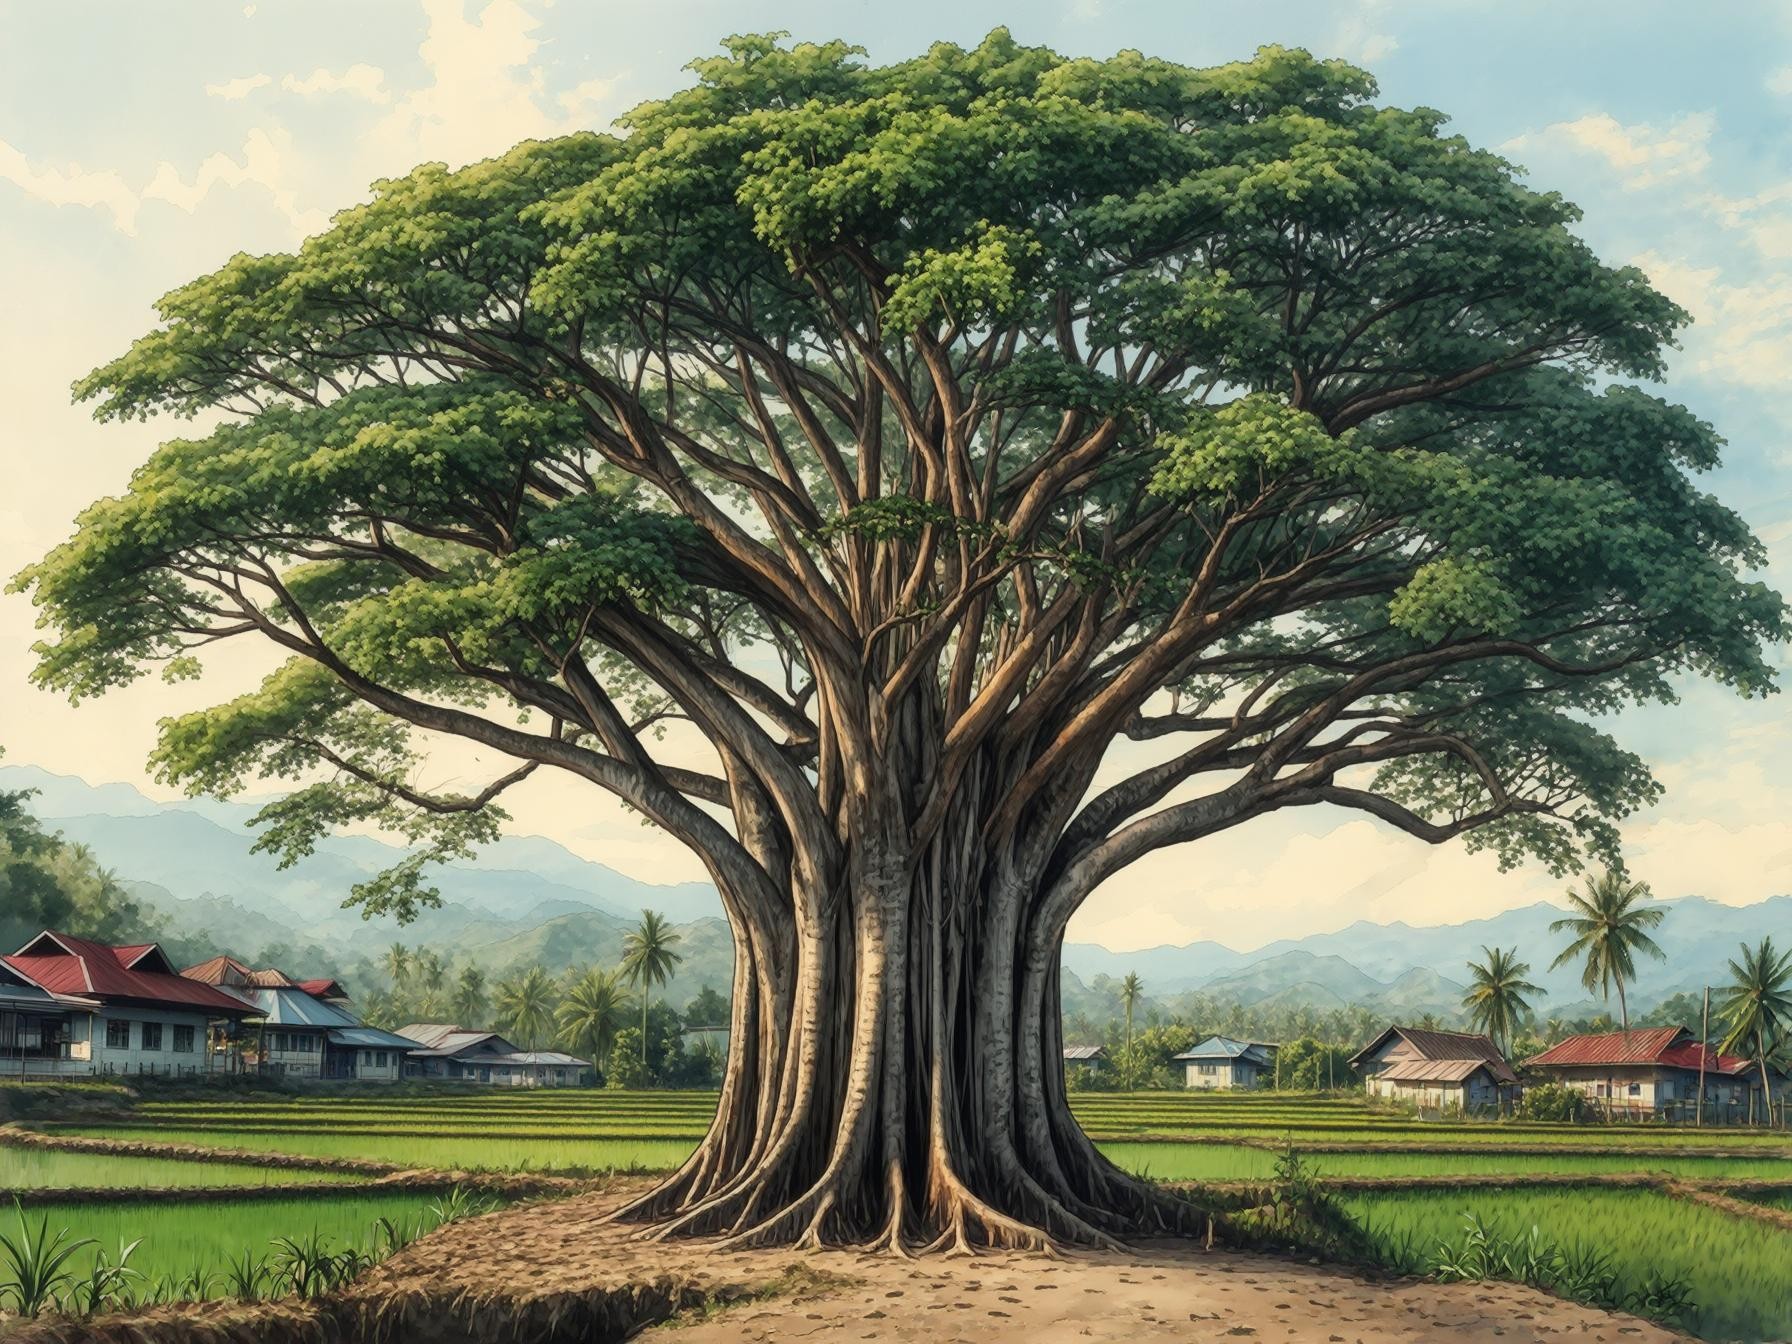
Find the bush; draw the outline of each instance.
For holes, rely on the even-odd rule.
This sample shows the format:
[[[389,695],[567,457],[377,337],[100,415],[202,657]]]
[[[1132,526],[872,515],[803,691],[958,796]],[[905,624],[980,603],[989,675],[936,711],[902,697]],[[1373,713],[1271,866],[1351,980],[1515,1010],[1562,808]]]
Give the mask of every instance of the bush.
[[[1560,1083],[1548,1082],[1525,1090],[1514,1113],[1520,1119],[1540,1121],[1575,1122],[1585,1118],[1587,1104],[1584,1095]]]
[[[611,1089],[639,1090],[652,1086],[654,1080],[651,1068],[641,1057],[641,1034],[638,1028],[628,1028],[618,1033],[609,1058],[604,1067],[605,1086]]]

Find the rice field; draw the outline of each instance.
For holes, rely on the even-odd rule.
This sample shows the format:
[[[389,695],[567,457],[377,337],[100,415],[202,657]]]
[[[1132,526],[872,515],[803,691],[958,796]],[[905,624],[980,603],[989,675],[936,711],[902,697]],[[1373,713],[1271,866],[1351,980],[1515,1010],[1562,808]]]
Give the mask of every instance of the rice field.
[[[1693,1181],[1792,1180],[1792,1134],[1720,1129],[1690,1130],[1641,1125],[1426,1122],[1349,1097],[1075,1094],[1074,1112],[1112,1161],[1152,1179],[1228,1181],[1269,1179],[1280,1148],[1292,1143],[1319,1177],[1511,1177],[1509,1186],[1348,1192],[1345,1205],[1375,1231],[1390,1263],[1424,1271],[1440,1242],[1458,1237],[1470,1211],[1498,1230],[1598,1248],[1625,1283],[1654,1271],[1684,1280],[1696,1305],[1684,1323],[1709,1339],[1767,1339],[1792,1337],[1792,1231],[1654,1191],[1526,1186],[1527,1176],[1659,1173]],[[237,1104],[147,1101],[117,1120],[38,1126],[63,1133],[384,1162],[406,1168],[575,1174],[668,1170],[679,1164],[706,1130],[716,1101],[710,1093],[566,1092],[257,1096]],[[151,1276],[204,1274],[247,1247],[259,1254],[273,1236],[319,1233],[344,1246],[364,1240],[379,1213],[415,1216],[431,1201],[414,1193],[281,1199],[277,1185],[321,1176],[240,1165],[0,1148],[0,1186],[266,1183],[266,1197],[218,1203],[60,1206],[72,1232],[112,1245],[142,1237],[139,1268]],[[1792,1186],[1750,1199],[1768,1207],[1792,1209]]]
[[[437,1197],[415,1193],[357,1193],[340,1198],[264,1199],[189,1203],[152,1201],[97,1204],[43,1204],[24,1209],[23,1215],[33,1227],[44,1218],[52,1232],[62,1226],[75,1238],[91,1238],[97,1245],[78,1252],[72,1264],[83,1273],[101,1249],[116,1259],[120,1246],[139,1241],[128,1263],[146,1279],[168,1278],[177,1284],[191,1276],[219,1278],[204,1296],[220,1296],[225,1291],[221,1280],[227,1262],[247,1251],[256,1256],[270,1253],[273,1237],[305,1238],[314,1233],[329,1240],[336,1250],[374,1246],[375,1220],[382,1216],[413,1225],[432,1221],[428,1210]],[[15,1236],[19,1214],[11,1209],[0,1212],[0,1232]]]
[[[1684,1278],[1694,1301],[1684,1324],[1707,1339],[1771,1340],[1792,1337],[1792,1234],[1646,1191],[1582,1190],[1403,1192],[1347,1197],[1345,1206],[1399,1255],[1426,1254],[1441,1241],[1458,1239],[1470,1211],[1505,1235],[1524,1236],[1535,1226],[1546,1240],[1604,1251],[1620,1281],[1639,1286],[1655,1271]]]
[[[217,1162],[140,1158],[0,1146],[0,1196],[7,1190],[70,1187],[120,1188],[133,1187],[291,1186],[346,1182],[355,1178],[334,1173]]]
[[[1304,1152],[1305,1163],[1322,1177],[1422,1177],[1503,1174],[1588,1174],[1661,1173],[1698,1180],[1777,1178],[1792,1182],[1792,1161],[1774,1157],[1704,1157],[1650,1153],[1643,1155],[1534,1152],[1520,1153],[1479,1153],[1468,1147],[1453,1153],[1388,1153],[1365,1147],[1346,1152]],[[1099,1148],[1120,1167],[1159,1181],[1224,1181],[1268,1179],[1278,1154],[1262,1148],[1217,1144],[1101,1142]]]

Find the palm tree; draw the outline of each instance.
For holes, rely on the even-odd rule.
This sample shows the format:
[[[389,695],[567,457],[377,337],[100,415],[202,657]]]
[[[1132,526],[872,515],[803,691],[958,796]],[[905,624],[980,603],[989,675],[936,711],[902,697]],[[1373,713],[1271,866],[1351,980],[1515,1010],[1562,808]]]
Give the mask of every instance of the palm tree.
[[[626,996],[620,972],[604,972],[594,966],[573,983],[557,1010],[560,1043],[577,1053],[587,1054],[600,1068],[608,1058],[624,1018]]]
[[[452,1001],[453,1014],[458,1025],[472,1030],[481,1025],[484,1017],[487,999],[485,973],[478,968],[470,965],[462,969],[458,978]]]
[[[419,948],[413,958],[413,970],[415,979],[422,991],[424,1008],[432,1016],[439,1007],[441,994],[446,978],[446,969],[439,955],[429,949]]]
[[[1142,993],[1142,982],[1135,972],[1129,972],[1121,984],[1119,995],[1125,1013],[1126,1029],[1126,1053],[1130,1057],[1133,1041],[1133,1027],[1135,1006]]]
[[[1741,962],[1732,959],[1728,964],[1733,978],[1719,1012],[1728,1027],[1718,1050],[1752,1055],[1759,1064],[1765,1101],[1771,1119],[1772,1093],[1768,1060],[1792,1037],[1792,951],[1777,952],[1770,937],[1764,937],[1756,949],[1740,946]]]
[[[394,942],[385,952],[382,959],[383,966],[395,990],[401,987],[408,973],[411,962],[410,951],[401,943]]]
[[[521,975],[499,983],[496,995],[497,1024],[507,1032],[516,1037],[525,1050],[537,1050],[543,1036],[552,1027],[554,1008],[554,983],[538,965]]]
[[[1523,978],[1530,970],[1528,963],[1517,961],[1515,947],[1509,951],[1484,946],[1485,962],[1468,964],[1472,984],[1462,1000],[1471,1024],[1486,1032],[1504,1054],[1517,1029],[1531,1016],[1531,1007],[1525,996],[1542,992],[1540,987]]]
[[[683,957],[673,949],[682,936],[671,929],[660,913],[644,909],[640,924],[625,936],[622,969],[629,980],[639,986],[642,994],[641,1052],[643,1063],[646,1059],[649,999],[652,989],[664,984]]]
[[[1583,961],[1581,983],[1589,992],[1597,990],[1608,999],[1614,985],[1618,994],[1623,1031],[1630,1031],[1625,986],[1635,978],[1635,953],[1642,952],[1661,961],[1666,956],[1645,930],[1658,926],[1666,914],[1663,906],[1642,904],[1652,896],[1648,884],[1629,880],[1623,873],[1609,868],[1599,875],[1587,877],[1584,893],[1568,892],[1571,914],[1550,924],[1551,932],[1572,932],[1575,938],[1551,964],[1552,971],[1577,960]]]

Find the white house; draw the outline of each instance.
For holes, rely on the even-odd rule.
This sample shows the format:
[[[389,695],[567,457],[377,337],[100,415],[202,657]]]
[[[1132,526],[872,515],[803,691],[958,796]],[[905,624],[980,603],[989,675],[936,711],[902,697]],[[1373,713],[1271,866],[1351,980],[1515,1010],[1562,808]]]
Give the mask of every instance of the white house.
[[[208,1049],[213,1030],[234,1031],[259,1010],[225,991],[180,977],[156,943],[116,947],[47,930],[1,961],[5,968],[6,1001],[0,1008],[10,1010],[13,1061],[21,1072],[51,1076],[96,1076],[129,1074],[196,1075],[229,1068],[231,1057]],[[0,1022],[0,1043],[7,1039],[8,1028]]]
[[[407,1076],[434,1079],[458,1080],[493,1086],[530,1087],[552,1087],[576,1085],[593,1066],[590,1061],[553,1051],[524,1051],[495,1032],[469,1031],[451,1024],[413,1024],[401,1028],[398,1034],[414,1043],[407,1060]]]
[[[1524,1063],[1535,1074],[1579,1092],[1608,1112],[1646,1116],[1672,1105],[1693,1104],[1703,1076],[1705,1102],[1729,1106],[1746,1106],[1751,1091],[1759,1091],[1758,1067],[1747,1059],[1707,1050],[1685,1027],[1669,1026],[1569,1037]]]
[[[1186,1087],[1198,1090],[1220,1090],[1247,1089],[1267,1085],[1274,1078],[1277,1044],[1242,1041],[1215,1035],[1172,1058],[1184,1064]]]

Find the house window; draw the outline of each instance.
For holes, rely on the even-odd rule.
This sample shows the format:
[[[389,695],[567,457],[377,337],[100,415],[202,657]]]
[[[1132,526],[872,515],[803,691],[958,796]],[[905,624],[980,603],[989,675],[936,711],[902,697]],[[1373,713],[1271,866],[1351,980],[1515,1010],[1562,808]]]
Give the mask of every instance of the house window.
[[[1628,1086],[1628,1095],[1634,1097],[1640,1097],[1642,1091],[1640,1082],[1631,1082]]]
[[[130,1048],[131,1024],[126,1020],[108,1019],[106,1025],[106,1044],[108,1049],[126,1050]]]
[[[383,1069],[388,1067],[388,1053],[385,1051],[376,1051],[374,1054],[374,1066]]]
[[[175,1025],[172,1031],[172,1048],[175,1053],[193,1053],[195,1045],[195,1028],[190,1025]]]
[[[163,1028],[161,1023],[149,1022],[143,1022],[141,1029],[141,1048],[145,1051],[160,1051],[162,1047]]]
[[[1208,1063],[1198,1065],[1198,1071],[1201,1075],[1208,1076],[1216,1075],[1217,1069],[1217,1065]]]

